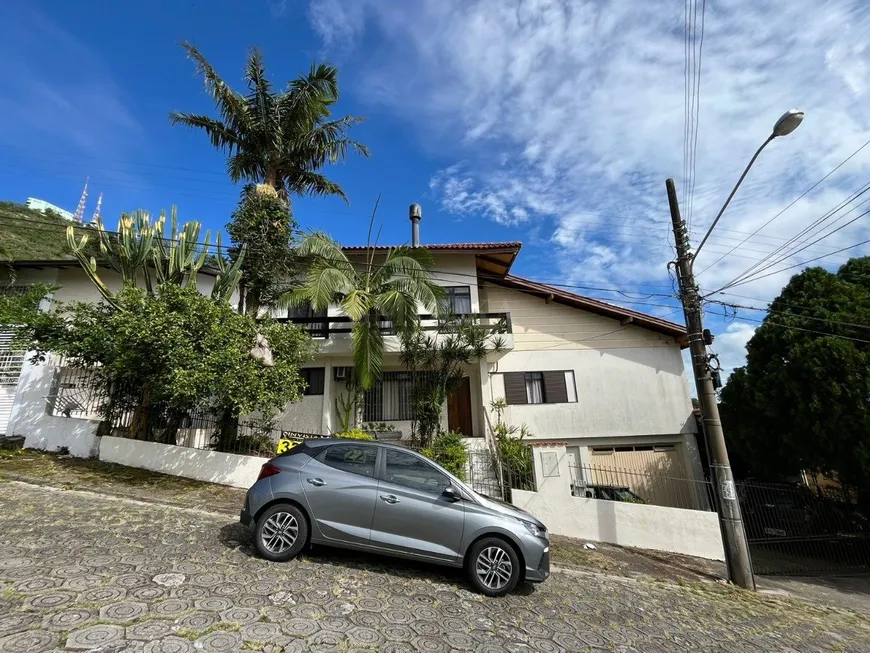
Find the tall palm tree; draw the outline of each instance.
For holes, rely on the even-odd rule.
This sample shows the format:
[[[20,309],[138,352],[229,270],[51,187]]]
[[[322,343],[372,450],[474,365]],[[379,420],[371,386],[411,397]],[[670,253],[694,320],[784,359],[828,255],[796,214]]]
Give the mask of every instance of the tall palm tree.
[[[443,290],[430,280],[435,261],[426,249],[401,246],[389,249],[383,261],[375,263],[376,248],[369,246],[364,261],[355,267],[338,244],[324,233],[316,231],[304,237],[298,248],[300,256],[307,258],[310,263],[300,286],[282,297],[281,306],[309,306],[316,311],[325,311],[337,301],[345,314],[353,320],[351,335],[352,349],[358,391],[369,389],[381,377],[384,355],[384,341],[381,325],[388,319],[400,335],[419,323],[418,308],[421,304],[430,313],[436,313],[445,296]]]
[[[346,160],[349,149],[367,158],[369,152],[365,146],[349,138],[347,133],[363,119],[352,115],[330,120],[332,105],[339,100],[338,69],[326,63],[313,64],[309,73],[289,82],[285,91],[275,91],[267,79],[262,54],[254,48],[249,55],[244,74],[248,93],[243,94],[230,88],[198,50],[185,41],[182,46],[196,65],[196,72],[203,77],[206,91],[211,95],[221,119],[176,111],[170,112],[170,122],[203,130],[216,148],[227,153],[227,171],[232,181],[248,180],[270,186],[285,200],[291,194],[337,195],[348,201],[341,187],[318,172],[326,164]]]

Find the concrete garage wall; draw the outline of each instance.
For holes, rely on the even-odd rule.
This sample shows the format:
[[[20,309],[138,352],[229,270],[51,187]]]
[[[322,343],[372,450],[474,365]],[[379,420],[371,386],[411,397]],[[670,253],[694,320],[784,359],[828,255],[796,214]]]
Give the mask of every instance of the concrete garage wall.
[[[577,538],[611,543],[617,545],[665,551],[717,560],[725,560],[720,530],[716,513],[648,505],[580,498],[567,495],[556,497],[512,489],[512,503],[541,519],[552,533]]]
[[[262,466],[268,459],[264,458],[201,450],[107,436],[102,438],[99,447],[99,460],[204,481],[248,489],[255,482]]]

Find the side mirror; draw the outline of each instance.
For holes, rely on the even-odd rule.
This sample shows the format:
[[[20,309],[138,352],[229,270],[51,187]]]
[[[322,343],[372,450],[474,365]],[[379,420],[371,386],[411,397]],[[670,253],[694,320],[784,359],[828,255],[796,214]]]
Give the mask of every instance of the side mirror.
[[[461,495],[453,486],[449,486],[442,491],[442,495],[449,501],[455,502],[461,500]]]

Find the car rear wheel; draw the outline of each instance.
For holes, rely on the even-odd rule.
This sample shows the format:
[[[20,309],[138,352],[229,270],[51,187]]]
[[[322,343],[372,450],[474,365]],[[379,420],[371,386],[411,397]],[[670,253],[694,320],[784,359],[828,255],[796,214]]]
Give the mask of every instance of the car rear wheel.
[[[512,546],[500,538],[490,537],[481,540],[472,546],[468,555],[467,571],[470,584],[479,592],[487,596],[494,597],[504,596],[513,590],[519,581],[521,571],[519,559]]]
[[[292,504],[277,504],[264,511],[258,518],[255,530],[255,547],[258,554],[265,559],[278,562],[288,561],[296,556],[304,546],[307,540],[308,532],[307,520],[301,510]]]

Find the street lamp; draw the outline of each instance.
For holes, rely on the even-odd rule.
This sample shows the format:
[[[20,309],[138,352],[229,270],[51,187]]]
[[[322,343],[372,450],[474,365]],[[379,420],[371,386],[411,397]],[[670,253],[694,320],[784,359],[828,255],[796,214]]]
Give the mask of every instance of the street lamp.
[[[687,341],[691,352],[692,364],[711,462],[715,477],[723,544],[730,579],[743,588],[754,589],[755,585],[745,532],[716,399],[715,389],[708,360],[702,320],[701,302],[693,271],[693,262],[754,162],[766,145],[775,138],[789,134],[799,126],[805,114],[797,110],[790,110],[776,122],[770,135],[755,153],[693,255],[689,251],[688,235],[680,214],[674,180],[670,178],[666,180],[666,185],[677,253],[677,279],[687,327]]]
[[[787,135],[793,132],[801,123],[804,117],[804,112],[796,109],[792,109],[783,114],[776,122],[770,135],[758,149],[751,159],[714,220],[707,231],[698,247],[692,256],[691,261],[691,265],[693,265],[701,249],[705,243],[747,174],[749,170],[763,149],[775,138]]]

